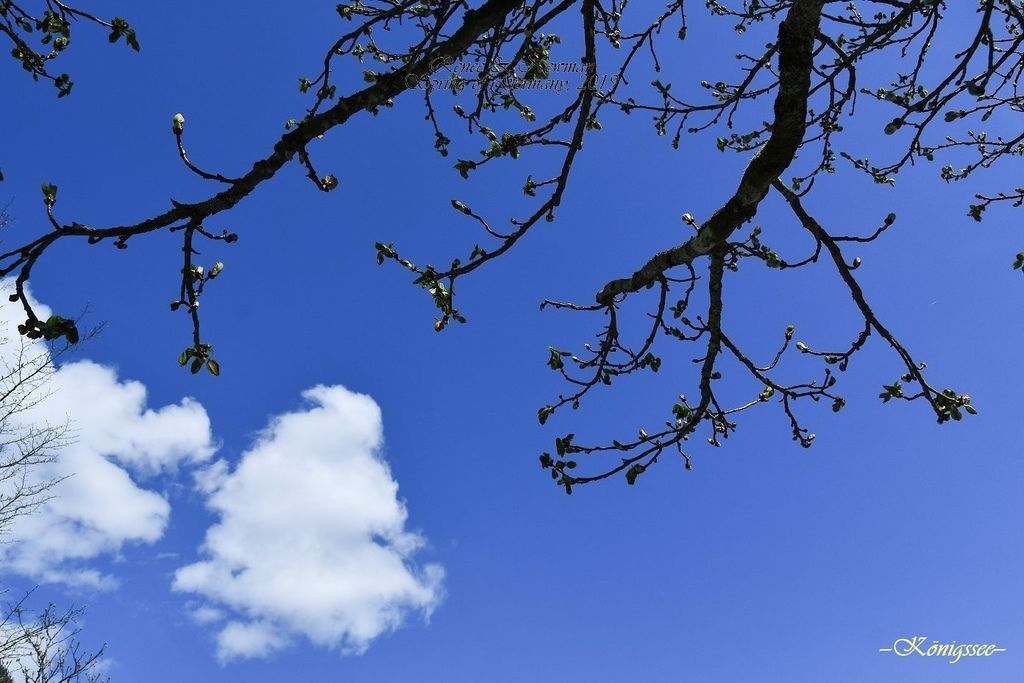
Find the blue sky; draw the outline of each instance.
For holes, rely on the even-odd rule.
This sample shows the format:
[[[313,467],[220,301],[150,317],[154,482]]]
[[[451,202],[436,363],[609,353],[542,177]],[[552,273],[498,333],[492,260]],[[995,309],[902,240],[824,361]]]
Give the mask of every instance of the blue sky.
[[[334,193],[317,193],[294,164],[208,228],[237,230],[241,241],[205,252],[227,266],[203,301],[205,335],[215,344],[223,376],[191,376],[174,363],[190,332],[183,317],[169,313],[181,256],[176,236],[135,239],[127,251],[67,244],[47,256],[33,274],[33,295],[66,316],[82,310],[105,330],[78,353],[61,390],[67,415],[120,401],[103,414],[116,435],[139,429],[128,446],[84,434],[86,457],[117,464],[137,488],[166,502],[151,526],[96,541],[101,550],[74,565],[107,578],[99,588],[41,581],[40,554],[7,564],[6,586],[89,606],[83,639],[107,646],[114,681],[276,681],[286,677],[350,681],[1001,681],[1024,667],[1020,422],[1021,276],[1008,266],[1022,244],[1016,213],[999,208],[978,225],[965,215],[973,186],[941,184],[937,168],[914,169],[893,190],[848,172],[821,180],[807,206],[838,232],[865,232],[892,210],[901,218],[883,240],[860,251],[862,284],[888,327],[930,367],[933,381],[971,393],[981,414],[960,424],[937,426],[924,404],[881,405],[876,394],[902,370],[876,337],[843,380],[848,406],[837,416],[822,405],[804,412],[819,437],[809,451],[794,445],[779,410],[752,411],[722,450],[695,448],[693,472],[668,459],[630,488],[618,479],[564,496],[539,469],[536,456],[564,432],[613,438],[659,422],[679,391],[694,392],[690,349],[666,349],[662,373],[629,379],[540,428],[535,412],[562,388],[546,365],[547,346],[576,347],[593,332],[593,320],[537,309],[543,298],[589,300],[606,280],[628,274],[654,252],[683,238],[682,212],[706,217],[731,192],[744,159],[716,151],[713,135],[687,138],[677,152],[641,116],[605,115],[602,131],[589,139],[555,223],[540,226],[504,258],[460,283],[461,308],[471,323],[436,335],[431,304],[402,271],[375,265],[373,242],[395,240],[405,253],[440,263],[467,253],[480,238],[448,205],[453,197],[501,218],[521,207],[522,171],[505,167],[466,183],[436,153],[420,104],[407,97],[377,117],[360,116],[316,145],[315,160],[342,181]],[[271,12],[236,3],[153,3],[136,7],[94,2],[99,15],[127,14],[139,33],[141,54],[110,46],[83,25],[65,62],[77,85],[63,100],[10,65],[0,73],[6,100],[0,195],[16,222],[4,243],[45,230],[38,183],[59,185],[58,215],[88,224],[126,223],[211,191],[180,166],[169,130],[172,114],[185,113],[189,152],[198,164],[231,174],[268,150],[286,120],[303,111],[296,78],[310,74],[339,27],[332,3],[301,2]],[[845,342],[860,328],[848,296],[824,265],[784,274],[748,265],[726,281],[726,324],[734,337],[767,354],[758,342],[791,322],[811,345]],[[697,28],[674,57],[680,85],[732,75],[732,33],[693,12]],[[916,635],[947,642],[996,642],[1007,652],[957,664],[878,653],[897,638]],[[757,215],[769,243],[797,254],[807,245],[775,201]],[[331,592],[372,578],[392,577],[381,592],[388,614]],[[223,632],[230,622],[256,628],[225,662]],[[231,575],[236,551],[268,589],[262,592]],[[878,126],[849,130],[862,149],[879,151]],[[1020,167],[1006,165],[988,175],[989,188],[1014,184]],[[145,386],[147,405],[164,417],[148,418],[127,380]],[[211,527],[222,541],[200,548]]]

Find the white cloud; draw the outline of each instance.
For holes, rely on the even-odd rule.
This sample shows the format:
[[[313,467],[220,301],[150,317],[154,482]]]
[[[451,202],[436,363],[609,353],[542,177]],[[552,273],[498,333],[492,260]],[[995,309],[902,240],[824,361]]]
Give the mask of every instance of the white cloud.
[[[191,616],[195,622],[203,625],[210,624],[220,621],[224,618],[224,611],[207,605],[201,605],[192,609]]]
[[[277,628],[265,622],[245,622],[231,621],[217,635],[218,652],[222,659],[248,657],[264,657],[286,646],[286,641],[279,633]]]
[[[5,569],[42,581],[108,588],[117,582],[87,565],[88,561],[105,554],[117,554],[128,543],[152,543],[163,535],[171,509],[163,495],[142,487],[137,479],[175,469],[180,464],[207,460],[214,453],[208,416],[202,406],[190,399],[154,410],[147,407],[146,388],[140,382],[120,380],[113,369],[85,360],[66,363],[49,371],[47,380],[27,409],[9,416],[3,427],[17,431],[45,425],[68,426],[68,443],[57,448],[55,461],[35,468],[31,475],[40,481],[64,477],[52,492],[54,496],[34,514],[15,518],[6,544],[0,546],[0,559]],[[26,341],[11,333],[24,316],[18,304],[0,303],[0,330],[9,340],[0,346],[0,366],[17,367],[21,358],[47,358],[47,347],[39,341]],[[2,293],[12,289],[6,280],[0,283]],[[40,304],[36,311],[44,317],[50,313]]]
[[[265,656],[283,648],[298,635],[316,644],[358,654],[376,637],[399,626],[410,611],[429,615],[442,597],[443,568],[433,563],[418,568],[411,559],[425,540],[406,529],[407,511],[397,495],[398,487],[380,453],[383,438],[380,409],[372,399],[339,386],[318,386],[303,393],[309,407],[276,417],[230,473],[219,464],[199,485],[208,495],[208,505],[221,519],[207,531],[200,561],[177,570],[173,585],[176,590],[198,594],[212,606],[231,611],[231,620],[218,632],[217,647],[220,660]]]
[[[186,398],[180,404],[165,406],[157,410],[146,409],[146,386],[134,381],[119,382],[115,370],[87,361],[65,364],[55,373],[54,382],[56,390],[40,407],[43,417],[70,416],[74,421],[78,440],[98,452],[144,474],[154,474],[162,470],[176,467],[179,463],[205,460],[213,453],[208,416],[202,406],[192,399]]]
[[[214,493],[226,480],[230,472],[229,464],[224,459],[219,459],[201,468],[197,468],[193,473],[193,478],[195,482],[195,488],[200,492],[206,494]]]

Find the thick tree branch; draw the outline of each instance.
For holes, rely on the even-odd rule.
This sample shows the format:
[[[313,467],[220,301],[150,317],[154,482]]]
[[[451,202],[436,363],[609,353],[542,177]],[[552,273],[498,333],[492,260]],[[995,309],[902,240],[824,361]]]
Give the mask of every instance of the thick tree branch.
[[[204,177],[228,184],[228,188],[198,203],[183,203],[172,200],[173,209],[134,224],[102,228],[91,227],[75,222],[61,226],[53,216],[52,208],[56,200],[56,186],[44,186],[47,210],[54,230],[26,244],[0,255],[0,278],[17,273],[12,301],[20,301],[28,319],[20,330],[49,339],[65,334],[77,335],[73,327],[41,321],[36,315],[24,290],[35,263],[52,244],[67,236],[87,237],[90,244],[112,237],[119,248],[124,248],[131,237],[164,229],[200,229],[206,219],[233,207],[297,155],[305,157],[305,148],[313,140],[362,111],[376,111],[402,92],[413,88],[440,64],[449,63],[463,54],[486,33],[501,26],[512,12],[522,5],[522,0],[489,0],[479,8],[466,12],[461,26],[446,40],[410,54],[418,56],[395,70],[375,77],[372,85],[347,97],[340,98],[331,108],[307,117],[279,139],[270,155],[254,163],[250,171],[236,179],[204,172],[192,165],[185,154],[181,139],[184,120],[180,115],[175,116],[172,127],[182,159],[190,169]],[[334,176],[326,176],[320,183],[321,189],[330,189],[338,184]],[[437,36],[443,27],[435,27]],[[196,319],[193,306],[192,317]]]
[[[522,0],[490,0],[478,9],[467,13],[464,23],[450,38],[424,54],[421,58],[389,73],[379,76],[373,84],[354,94],[342,98],[330,108],[298,123],[295,128],[281,137],[270,155],[254,163],[251,170],[233,182],[231,186],[207,199],[196,203],[176,203],[171,210],[134,224],[101,228],[93,228],[74,223],[0,256],[0,260],[17,259],[0,269],[0,276],[12,273],[59,238],[67,236],[88,236],[94,241],[105,238],[123,238],[167,228],[183,222],[199,224],[209,217],[232,208],[264,181],[271,178],[302,149],[317,137],[346,122],[356,113],[375,110],[396,96],[413,87],[432,71],[434,66],[459,57],[483,34],[501,25],[508,15],[522,4]]]
[[[753,217],[771,185],[791,164],[806,132],[806,122],[813,64],[813,51],[824,0],[795,0],[785,20],[780,24],[778,45],[780,66],[779,91],[774,104],[775,117],[770,138],[749,163],[734,194],[701,226],[696,235],[684,243],[656,255],[630,277],[611,281],[605,285],[596,298],[599,304],[609,305],[617,295],[637,291],[653,283],[668,269],[688,263],[722,245],[738,227]]]

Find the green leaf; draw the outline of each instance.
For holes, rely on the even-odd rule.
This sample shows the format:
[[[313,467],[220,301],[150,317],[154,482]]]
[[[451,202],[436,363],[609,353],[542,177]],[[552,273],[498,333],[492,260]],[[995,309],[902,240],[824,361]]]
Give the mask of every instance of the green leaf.
[[[190,369],[191,374],[196,374],[202,369],[203,365],[203,359],[199,358],[195,358],[192,362]]]
[[[459,159],[455,166],[455,167],[463,178],[469,178],[469,172],[476,167],[476,163],[468,160]]]
[[[689,408],[679,403],[675,403],[672,408],[672,412],[676,417],[678,419],[683,420],[687,418],[691,412]]]
[[[216,376],[220,376],[220,367],[218,362],[212,358],[207,361],[207,367],[211,375]]]
[[[51,206],[55,203],[58,189],[55,184],[47,183],[42,183],[41,187],[44,197],[44,201],[47,206]]]

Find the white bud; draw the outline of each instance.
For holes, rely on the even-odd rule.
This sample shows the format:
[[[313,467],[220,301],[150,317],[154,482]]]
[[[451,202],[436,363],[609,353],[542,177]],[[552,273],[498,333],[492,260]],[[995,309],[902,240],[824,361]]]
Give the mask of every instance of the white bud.
[[[182,133],[185,121],[185,117],[180,113],[174,115],[172,122],[172,132],[177,135]]]

